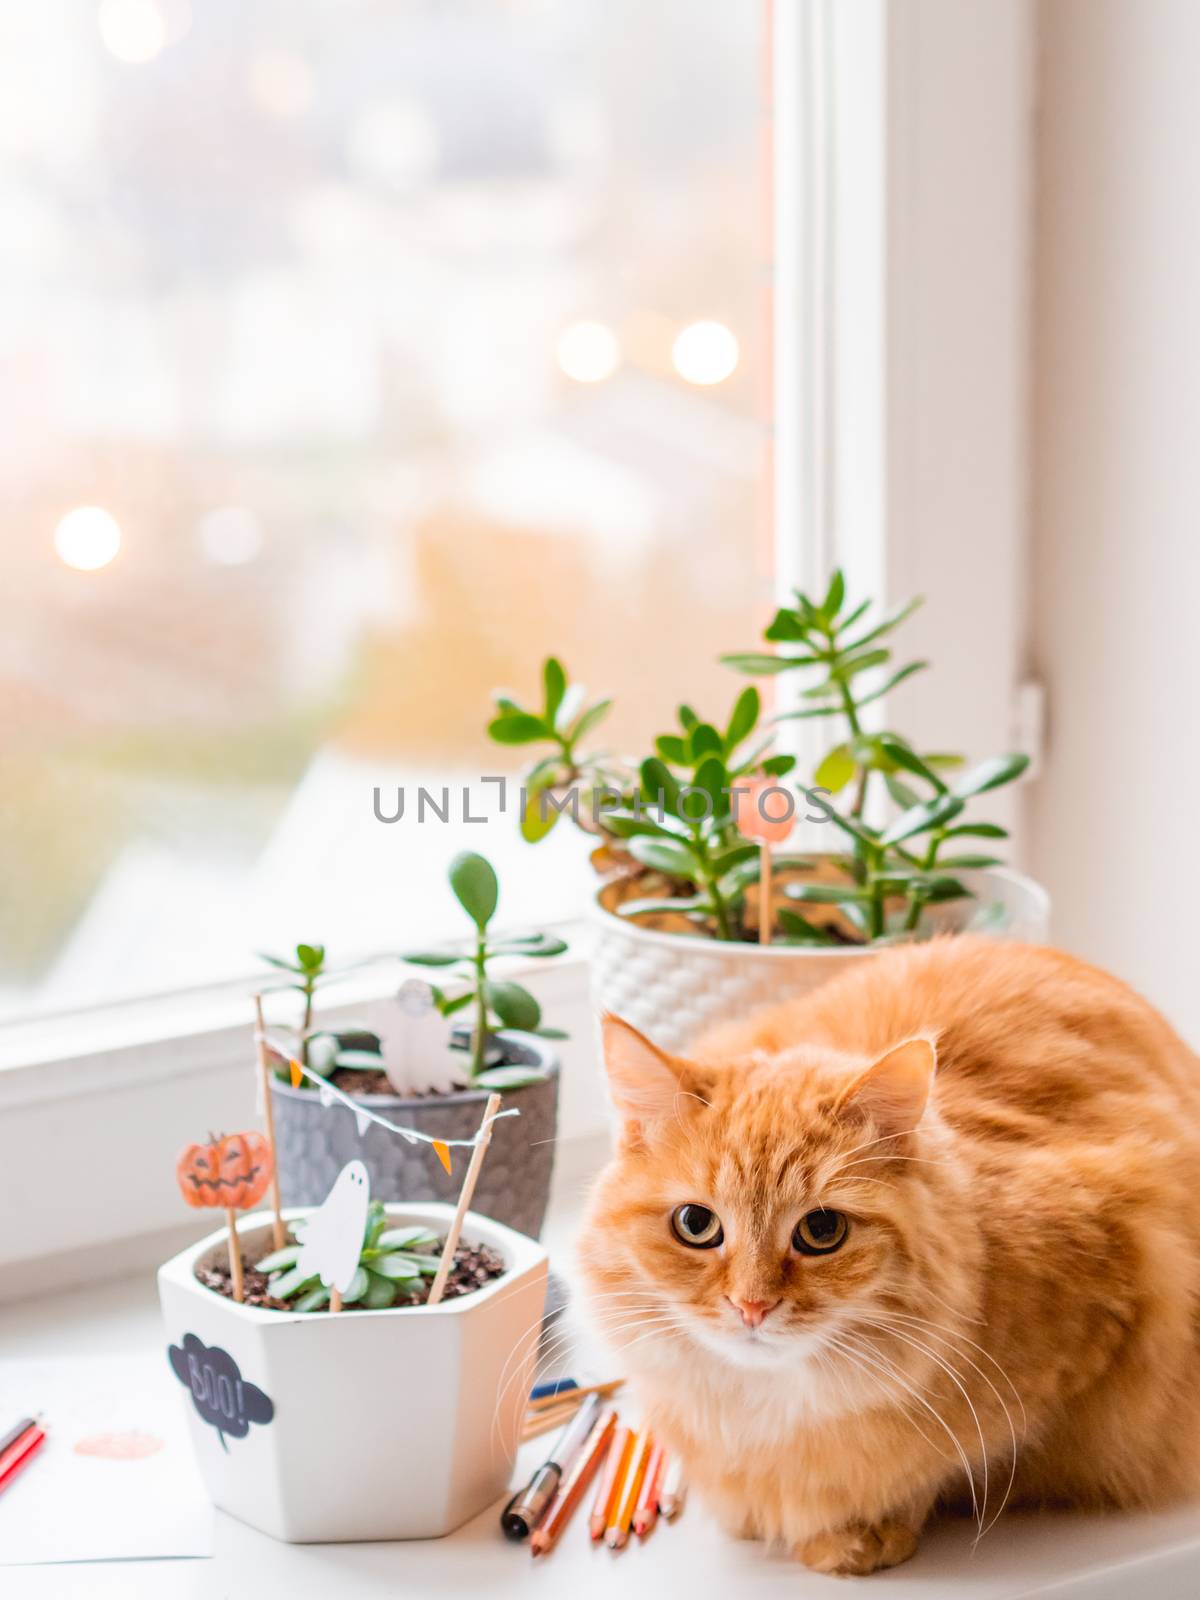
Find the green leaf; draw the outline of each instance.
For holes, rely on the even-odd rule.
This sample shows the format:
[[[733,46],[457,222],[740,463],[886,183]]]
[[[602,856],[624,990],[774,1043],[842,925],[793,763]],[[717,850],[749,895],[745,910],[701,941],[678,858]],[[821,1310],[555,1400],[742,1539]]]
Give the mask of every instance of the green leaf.
[[[859,709],[880,699],[912,675],[929,667],[929,661],[922,660],[910,663],[892,675],[880,686],[856,702]]]
[[[605,718],[612,707],[612,698],[604,698],[585,710],[570,731],[569,737],[573,745]]]
[[[925,898],[932,903],[936,903],[963,898],[974,898],[970,890],[958,880],[951,877],[932,877],[926,881]]]
[[[999,825],[984,822],[959,824],[945,831],[945,838],[962,837],[973,837],[1001,839],[1010,837],[1008,831]]]
[[[363,1308],[372,1310],[388,1308],[394,1304],[397,1292],[395,1283],[373,1272],[368,1272],[369,1281],[367,1290],[362,1299]]]
[[[736,653],[724,653],[720,658],[721,662],[749,675],[773,675],[781,673],[799,665],[808,664],[811,658],[790,658],[759,653]]]
[[[449,999],[439,995],[436,1001],[438,1012],[444,1017],[451,1017],[474,1002],[475,997],[473,991],[469,991]]]
[[[1013,781],[1021,776],[1029,766],[1030,757],[1021,753],[1012,753],[988,759],[957,781],[953,787],[953,792],[960,797],[965,798],[992,790]]]
[[[420,1275],[420,1265],[411,1257],[397,1253],[389,1253],[375,1258],[370,1265],[370,1271],[392,1281],[411,1281]]]
[[[775,643],[803,643],[807,641],[811,630],[792,608],[780,607],[776,612],[771,622],[764,631],[764,640]]]
[[[499,888],[495,872],[486,858],[474,852],[463,852],[453,857],[448,874],[451,888],[459,902],[479,929],[485,928],[497,907]]]
[[[257,952],[258,958],[276,968],[291,973],[299,972],[303,970],[294,963],[282,958],[263,952]]]
[[[797,942],[826,945],[836,942],[834,937],[828,930],[814,926],[798,914],[781,906],[775,913],[779,926]]]
[[[883,733],[878,736],[877,743],[891,761],[900,767],[920,777],[929,783],[940,793],[946,792],[946,786],[938,774],[903,741],[891,734]]]
[[[538,1037],[556,1041],[566,1040],[570,1038],[569,1032],[560,1028],[549,1026],[543,1024],[532,1030]]]
[[[717,729],[711,724],[703,722],[693,727],[689,733],[688,748],[692,762],[697,763],[707,755],[724,756],[725,743]]]
[[[815,787],[804,791],[804,797],[807,803],[824,813],[830,821],[858,842],[867,846],[874,850],[879,847],[880,837],[864,826],[843,815],[822,796],[817,793]]]
[[[922,758],[929,767],[939,771],[961,768],[965,763],[965,757],[959,753],[939,752],[925,752]]]
[[[818,767],[814,775],[814,781],[817,786],[828,789],[832,793],[838,793],[853,779],[857,771],[857,764],[847,745],[842,743],[828,752]]]
[[[552,957],[568,952],[568,944],[560,938],[543,933],[536,933],[525,936],[514,935],[501,940],[489,946],[488,955],[517,954],[534,957]]]
[[[643,835],[678,839],[687,837],[687,829],[677,820],[664,811],[660,821],[657,815],[652,817],[647,809],[641,815],[630,811],[613,810],[604,813],[604,821],[607,831],[620,838],[626,840]]]
[[[789,884],[784,886],[784,893],[789,899],[804,903],[815,904],[842,905],[848,902],[863,902],[870,898],[866,891],[857,887],[825,884]]]
[[[535,844],[548,835],[559,819],[561,812],[552,806],[544,805],[542,796],[554,788],[553,778],[558,774],[552,772],[542,783],[527,782],[524,807],[520,816],[519,829],[522,837],[530,844]]]
[[[844,647],[850,651],[856,651],[891,632],[923,604],[923,597],[915,597],[904,604],[883,619],[866,633]],[[849,627],[865,607],[845,620],[842,628]]]
[[[298,1268],[294,1267],[272,1280],[269,1287],[271,1295],[278,1299],[287,1299],[306,1288],[317,1281],[317,1274],[301,1272]]]
[[[308,974],[312,974],[319,971],[325,960],[325,947],[321,945],[298,944],[296,948],[296,956],[302,970]]]
[[[541,718],[527,712],[517,711],[505,711],[490,722],[487,731],[495,742],[508,745],[522,744],[553,736],[554,730]]]
[[[387,1218],[386,1209],[382,1202],[374,1201],[369,1204],[363,1243],[365,1249],[373,1248],[387,1225]]]
[[[921,799],[917,792],[890,773],[886,773],[884,779],[886,787],[890,796],[895,803],[903,809],[908,809],[920,803]]]
[[[541,1019],[541,1008],[535,997],[521,985],[508,981],[501,982],[489,980],[484,985],[488,1005],[503,1025],[512,1028],[529,1031],[537,1027]]]
[[[567,682],[565,671],[557,658],[550,656],[545,659],[542,672],[544,696],[543,715],[546,723],[553,726],[558,709],[562,702]]]
[[[745,843],[734,846],[715,857],[712,863],[713,870],[719,877],[743,862],[758,861],[760,856],[760,846],[756,843],[748,841]]]
[[[499,1092],[517,1089],[537,1083],[545,1081],[547,1074],[539,1069],[530,1066],[513,1064],[489,1068],[475,1075],[472,1080],[473,1086]]]
[[[697,767],[691,787],[708,794],[712,803],[710,814],[717,819],[729,814],[730,808],[729,777],[723,761],[718,755],[709,755],[704,758]],[[681,813],[696,821],[701,808],[695,796],[686,796],[681,802]]]
[[[773,720],[777,723],[792,720],[805,720],[832,716],[841,714],[842,710],[840,703],[829,703],[831,704],[805,709],[777,713]],[[860,706],[867,703],[870,696],[856,703]]]
[[[1001,858],[984,854],[967,853],[955,856],[940,858],[937,866],[957,870],[980,870],[1003,865]]]
[[[888,845],[896,844],[939,825],[959,814],[963,808],[962,800],[953,795],[940,794],[936,798],[920,803],[904,812],[889,825],[880,836],[881,843]]]
[[[364,1296],[369,1286],[369,1279],[367,1271],[360,1265],[356,1268],[353,1276],[342,1297],[345,1304],[354,1304]]]
[[[757,689],[749,685],[737,698],[727,726],[723,743],[723,754],[730,754],[749,734],[757,724],[761,708],[761,698]]]
[[[881,648],[872,650],[839,659],[836,672],[843,679],[848,679],[873,668],[887,663],[892,658],[889,650]]]
[[[269,1274],[290,1267],[294,1267],[299,1258],[302,1247],[298,1244],[283,1247],[262,1258],[256,1265],[258,1270]]]
[[[322,1285],[318,1285],[295,1302],[292,1308],[295,1312],[310,1313],[322,1309],[330,1303],[330,1290]]]
[[[687,761],[687,747],[683,738],[675,735],[664,735],[655,739],[655,749],[663,761],[670,762],[678,765],[683,764]]]
[[[689,899],[681,898],[647,898],[623,902],[617,907],[618,915],[629,917],[651,913],[667,913],[676,912],[687,915],[707,915],[713,911],[712,902],[702,896],[697,896]]]
[[[696,872],[696,862],[691,852],[680,842],[674,840],[645,835],[640,835],[629,839],[628,844],[629,853],[642,864],[672,876],[691,880]]]
[[[641,763],[640,774],[643,800],[651,807],[662,807],[666,813],[679,816],[679,784],[662,760],[656,757],[649,757]]]
[[[334,1057],[334,1063],[339,1068],[376,1071],[381,1072],[385,1070],[385,1062],[379,1053],[349,1049],[337,1051]]]
[[[761,763],[761,771],[768,776],[785,776],[793,771],[797,763],[795,756],[783,754],[771,757]]]
[[[398,958],[406,963],[434,967],[445,967],[454,965],[469,958],[461,954],[452,954],[448,952],[428,951],[402,951]]]
[[[411,1225],[391,1228],[382,1233],[376,1242],[381,1250],[398,1249],[412,1249],[435,1245],[437,1236],[433,1231],[422,1225]]]
[[[691,706],[682,702],[677,708],[677,721],[688,733],[701,719]]]
[[[821,615],[831,623],[836,617],[844,602],[845,590],[844,574],[840,568],[835,568],[828,589],[820,607]]]

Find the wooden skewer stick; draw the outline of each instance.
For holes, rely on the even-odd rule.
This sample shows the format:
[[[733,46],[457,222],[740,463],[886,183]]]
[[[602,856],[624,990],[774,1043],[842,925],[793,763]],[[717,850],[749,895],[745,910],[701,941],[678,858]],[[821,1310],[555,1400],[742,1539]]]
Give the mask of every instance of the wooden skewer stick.
[[[561,1429],[570,1419],[578,1408],[574,1408],[558,1413],[536,1415],[527,1419],[523,1427],[521,1438],[524,1442],[556,1429]]]
[[[270,1072],[261,994],[256,994],[254,998],[257,1026],[257,1055],[261,1097],[263,1102],[266,1136],[272,1159],[272,1172],[270,1188],[274,1216],[273,1227],[273,1243],[276,1250],[283,1248],[286,1242],[286,1232],[281,1212],[277,1151],[274,1126],[273,1101],[270,1089]]]
[[[331,1313],[337,1313],[342,1311],[343,1307],[342,1295],[335,1285],[330,1287],[330,1300],[329,1309]]]
[[[236,1302],[240,1303],[244,1301],[244,1277],[242,1259],[235,1210],[231,1207],[226,1209],[229,1238],[229,1258],[233,1289],[233,1296]]]
[[[771,848],[769,842],[763,840],[760,844],[759,909],[759,941],[761,945],[767,945],[771,942],[773,919],[772,892],[772,871]]]
[[[438,1269],[433,1281],[426,1304],[432,1306],[440,1303],[453,1263],[463,1224],[490,1141],[494,1124],[491,1120],[501,1107],[501,1095],[492,1093],[487,1101],[481,1126],[483,1131],[473,1151],[453,1218],[445,1240]]]

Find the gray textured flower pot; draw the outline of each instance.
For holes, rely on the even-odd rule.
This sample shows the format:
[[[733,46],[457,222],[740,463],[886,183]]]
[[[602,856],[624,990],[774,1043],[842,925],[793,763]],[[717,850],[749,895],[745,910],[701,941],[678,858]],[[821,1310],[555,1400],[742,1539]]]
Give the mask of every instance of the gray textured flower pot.
[[[413,1145],[373,1123],[359,1136],[354,1114],[340,1102],[323,1108],[317,1090],[271,1077],[281,1198],[283,1206],[313,1206],[323,1202],[345,1162],[361,1158],[370,1173],[371,1198],[386,1201],[456,1201],[470,1152],[453,1151],[453,1173],[447,1176],[434,1152],[424,1144]],[[546,1081],[504,1093],[503,1109],[518,1109],[521,1115],[497,1120],[472,1203],[472,1210],[536,1239],[540,1234],[549,1197],[555,1150],[559,1070],[556,1055],[537,1037],[514,1031],[499,1033],[507,1062],[539,1065],[549,1073]],[[466,1090],[449,1094],[404,1098],[393,1094],[359,1095],[359,1102],[400,1126],[409,1126],[441,1139],[470,1138],[478,1128],[488,1096],[485,1090]]]

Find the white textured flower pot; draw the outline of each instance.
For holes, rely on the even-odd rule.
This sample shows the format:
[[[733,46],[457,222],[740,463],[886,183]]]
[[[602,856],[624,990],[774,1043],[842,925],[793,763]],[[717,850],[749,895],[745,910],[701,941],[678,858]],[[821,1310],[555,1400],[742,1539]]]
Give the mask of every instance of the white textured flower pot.
[[[874,959],[881,951],[873,947],[812,947],[729,942],[646,929],[597,903],[595,910],[598,932],[591,965],[593,998],[597,1009],[620,1015],[665,1049],[678,1050],[710,1026],[807,993],[858,963]],[[982,926],[980,931],[1040,944],[1049,937],[1050,902],[1046,891],[1032,879],[1009,869],[993,868],[956,873],[977,898],[933,908],[938,928],[959,932],[986,908],[999,907],[995,923]]]
[[[205,1485],[216,1506],[263,1532],[288,1542],[336,1542],[428,1538],[447,1534],[497,1500],[507,1487],[528,1395],[545,1294],[548,1257],[536,1242],[472,1211],[464,1223],[463,1240],[495,1249],[505,1261],[505,1274],[476,1292],[431,1307],[293,1314],[236,1304],[199,1284],[194,1271],[202,1258],[225,1259],[226,1233],[218,1231],[161,1266],[157,1279],[171,1353]],[[387,1206],[391,1223],[423,1223],[444,1233],[453,1213],[450,1205],[416,1203]],[[239,1228],[247,1253],[268,1248],[269,1214],[247,1217]]]

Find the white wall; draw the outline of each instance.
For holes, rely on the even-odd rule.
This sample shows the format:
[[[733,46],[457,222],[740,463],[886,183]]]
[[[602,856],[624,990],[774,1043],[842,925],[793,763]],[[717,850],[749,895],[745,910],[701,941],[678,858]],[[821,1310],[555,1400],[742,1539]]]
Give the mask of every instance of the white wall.
[[[1056,941],[1118,971],[1159,1004],[1194,1043],[1200,1043],[1200,970],[1192,923],[1200,898],[1200,406],[1200,9],[1195,0],[1041,0],[1034,274],[1033,511],[1032,661],[1049,688],[1049,743],[1044,776],[1032,790],[1033,868],[1054,894]]]

